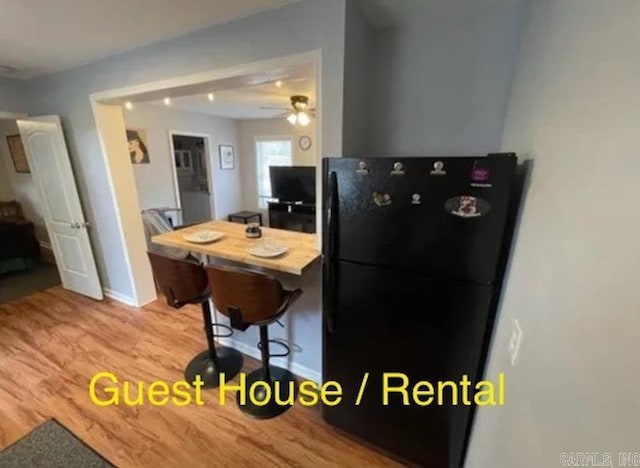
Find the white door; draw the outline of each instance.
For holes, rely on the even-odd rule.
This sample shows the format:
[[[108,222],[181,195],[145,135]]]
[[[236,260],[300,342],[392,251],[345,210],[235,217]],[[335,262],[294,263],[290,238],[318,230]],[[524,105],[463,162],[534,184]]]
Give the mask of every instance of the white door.
[[[19,120],[17,122],[31,171],[45,206],[45,220],[52,248],[63,285],[67,289],[97,299],[102,299],[103,295],[87,230],[88,226],[85,220],[82,210],[59,116],[46,116]]]

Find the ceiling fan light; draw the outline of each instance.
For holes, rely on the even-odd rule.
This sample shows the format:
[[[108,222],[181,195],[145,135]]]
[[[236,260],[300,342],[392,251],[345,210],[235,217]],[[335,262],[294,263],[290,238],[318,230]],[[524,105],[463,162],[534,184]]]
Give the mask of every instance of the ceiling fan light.
[[[291,113],[287,118],[287,120],[291,125],[295,125],[298,121],[298,117],[295,113]]]
[[[298,123],[303,126],[308,126],[310,122],[310,119],[307,113],[305,112],[300,112],[297,117]]]

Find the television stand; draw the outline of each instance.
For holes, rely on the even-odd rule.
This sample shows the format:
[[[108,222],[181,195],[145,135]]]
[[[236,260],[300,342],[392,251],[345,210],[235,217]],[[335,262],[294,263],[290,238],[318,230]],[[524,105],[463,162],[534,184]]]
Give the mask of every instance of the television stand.
[[[268,208],[269,226],[274,228],[309,233],[316,233],[316,204],[309,204],[290,202],[268,202]]]

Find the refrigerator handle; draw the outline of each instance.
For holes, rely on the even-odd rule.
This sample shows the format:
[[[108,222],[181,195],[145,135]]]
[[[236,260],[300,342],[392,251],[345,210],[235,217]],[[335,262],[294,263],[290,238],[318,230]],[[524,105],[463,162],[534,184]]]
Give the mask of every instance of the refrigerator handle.
[[[337,174],[333,171],[329,173],[328,185],[327,214],[326,230],[325,237],[326,241],[325,248],[325,255],[323,269],[323,286],[325,321],[328,333],[335,333],[336,329],[335,304],[337,293],[337,272],[334,266],[335,258],[336,228],[337,196]]]
[[[326,231],[325,235],[326,243],[325,254],[329,259],[333,259],[335,255],[336,219],[335,219],[337,208],[337,177],[336,172],[329,172],[328,185],[327,214]]]
[[[337,283],[336,278],[336,271],[333,265],[333,261],[327,258],[323,266],[324,283],[323,292],[323,306],[325,317],[325,323],[328,333],[336,333],[335,298],[337,293],[336,286]]]

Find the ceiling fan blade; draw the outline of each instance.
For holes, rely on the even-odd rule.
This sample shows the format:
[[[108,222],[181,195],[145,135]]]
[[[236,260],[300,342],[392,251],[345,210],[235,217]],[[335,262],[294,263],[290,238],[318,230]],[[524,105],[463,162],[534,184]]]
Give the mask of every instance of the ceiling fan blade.
[[[289,110],[288,108],[284,107],[275,107],[263,106],[258,107],[263,110],[276,110],[285,111]]]

